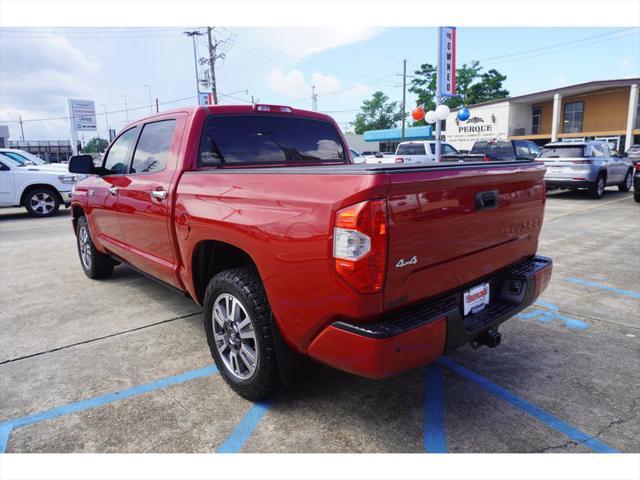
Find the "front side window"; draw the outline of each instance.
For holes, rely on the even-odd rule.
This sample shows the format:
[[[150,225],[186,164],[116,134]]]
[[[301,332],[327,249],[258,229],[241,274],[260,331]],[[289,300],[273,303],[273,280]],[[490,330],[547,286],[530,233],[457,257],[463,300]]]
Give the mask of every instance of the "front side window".
[[[297,164],[325,162],[333,162],[346,163],[347,157],[336,129],[328,122],[288,116],[258,115],[241,115],[210,116],[204,125],[200,146],[199,167],[245,164],[277,164],[288,163]]]
[[[138,173],[150,173],[162,171],[166,168],[167,162],[171,154],[170,149],[176,124],[176,120],[167,120],[147,124],[144,126],[136,147],[134,154],[131,168],[129,173],[133,174]]]
[[[563,127],[563,131],[566,133],[577,133],[582,131],[583,125],[583,120],[584,102],[578,102],[565,104],[564,110]]]
[[[604,150],[601,145],[597,144],[592,144],[591,148],[592,156],[592,157],[596,158],[600,158],[605,157],[605,153]]]
[[[107,175],[114,174],[120,174],[125,173],[128,164],[130,148],[136,136],[137,128],[132,128],[124,133],[119,137],[115,141],[109,150],[105,159],[104,166]]]

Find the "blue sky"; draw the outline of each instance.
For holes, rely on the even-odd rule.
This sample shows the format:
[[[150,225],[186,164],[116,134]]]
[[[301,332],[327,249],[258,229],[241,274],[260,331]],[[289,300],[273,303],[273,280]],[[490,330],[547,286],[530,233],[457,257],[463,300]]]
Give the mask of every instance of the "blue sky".
[[[122,95],[126,94],[130,121],[147,113],[148,97],[144,84],[151,84],[153,97],[162,103],[179,100],[160,107],[164,109],[195,103],[195,86],[192,44],[179,27],[125,28],[28,28],[0,27],[0,124],[9,124],[12,139],[19,138],[18,114],[23,117],[26,139],[37,140],[67,138],[67,122],[62,117],[66,116],[66,98],[94,99],[100,115],[106,106],[110,126],[119,130],[126,122]],[[401,81],[402,60],[406,57],[410,74],[424,62],[436,63],[436,28],[239,28],[216,28],[216,37],[231,40],[226,47],[226,58],[218,69],[219,92],[228,93],[246,90],[261,102],[287,104],[301,108],[311,108],[311,83],[317,86],[319,109],[330,113],[343,126],[352,121],[363,100],[377,90],[382,90],[393,100],[402,100]],[[598,79],[640,77],[640,28],[541,28],[463,27],[458,29],[457,50],[459,65],[477,58],[486,69],[495,68],[507,75],[506,88],[515,95]],[[220,97],[221,103],[250,102],[250,95],[240,92],[230,97]],[[98,116],[98,134],[106,135],[106,117]],[[416,105],[414,97],[409,94],[408,106]],[[204,45],[199,45],[200,55],[206,55]]]

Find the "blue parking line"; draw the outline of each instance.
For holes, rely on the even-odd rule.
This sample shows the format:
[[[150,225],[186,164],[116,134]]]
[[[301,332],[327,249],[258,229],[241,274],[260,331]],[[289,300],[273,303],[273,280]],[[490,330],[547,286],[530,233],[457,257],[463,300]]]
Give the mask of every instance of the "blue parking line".
[[[430,364],[426,370],[425,400],[424,413],[424,448],[426,452],[433,453],[448,453],[446,437],[445,422],[444,387],[442,368],[437,364]]]
[[[619,451],[592,437],[534,405],[518,397],[512,393],[487,379],[475,373],[468,370],[450,359],[443,357],[438,362],[442,364],[466,378],[478,384],[489,393],[502,399],[510,403],[521,410],[543,422],[553,429],[565,435],[574,441],[583,444],[595,452],[600,453],[620,453]]]
[[[534,319],[544,323],[557,320],[563,323],[565,327],[573,329],[579,329],[583,330],[588,328],[589,326],[587,322],[559,314],[559,307],[552,303],[538,298],[534,304],[536,306],[545,308],[545,310],[539,308],[531,310],[526,313],[519,313],[515,317],[524,320]]]
[[[223,444],[217,449],[217,453],[238,453],[251,435],[260,421],[268,411],[270,407],[270,403],[258,402],[253,405]]]
[[[33,424],[71,414],[103,406],[121,400],[129,398],[170,386],[179,384],[202,377],[214,374],[219,370],[213,365],[205,367],[146,383],[122,390],[79,401],[34,414],[21,417],[0,423],[0,453],[5,453],[10,434],[13,429]]]
[[[620,295],[627,296],[632,297],[630,298],[640,299],[640,293],[634,291],[622,289],[617,288],[595,282],[584,280],[577,278],[572,277],[563,279],[563,280],[600,289],[609,291]]]

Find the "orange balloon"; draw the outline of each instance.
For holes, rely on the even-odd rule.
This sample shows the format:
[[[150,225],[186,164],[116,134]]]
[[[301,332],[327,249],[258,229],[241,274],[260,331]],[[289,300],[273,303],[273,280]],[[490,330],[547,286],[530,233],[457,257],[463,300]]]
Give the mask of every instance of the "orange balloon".
[[[423,120],[425,116],[425,112],[424,108],[420,107],[416,107],[412,112],[412,116],[414,120],[418,121]]]

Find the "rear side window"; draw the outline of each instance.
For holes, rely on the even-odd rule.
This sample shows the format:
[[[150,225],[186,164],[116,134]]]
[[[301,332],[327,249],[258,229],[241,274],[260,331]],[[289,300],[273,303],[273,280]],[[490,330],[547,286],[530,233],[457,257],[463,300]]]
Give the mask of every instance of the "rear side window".
[[[136,137],[137,128],[132,128],[118,137],[112,145],[108,152],[105,160],[104,167],[108,172],[107,174],[120,174],[125,173],[130,157],[128,155],[130,151],[130,148]]]
[[[234,164],[263,164],[337,162],[345,163],[347,158],[337,132],[329,122],[285,116],[259,115],[228,115],[226,116],[211,116],[206,120],[201,139],[199,162],[200,167]]]
[[[134,153],[132,165],[129,173],[150,173],[162,171],[166,168],[167,162],[170,155],[170,148],[176,124],[176,120],[166,120],[147,124],[143,128]]]
[[[584,157],[584,146],[574,146],[568,145],[566,146],[561,146],[545,147],[543,151],[540,156],[540,158],[577,158]]]
[[[399,155],[425,155],[425,148],[424,144],[415,143],[417,144],[403,144],[399,145],[396,154]]]

